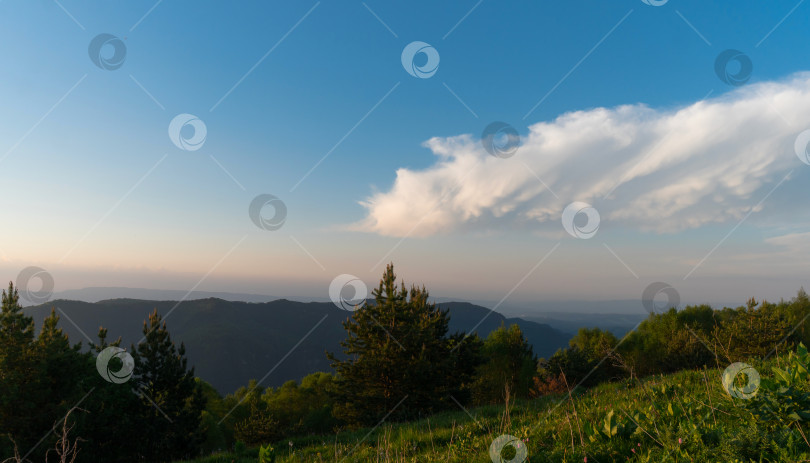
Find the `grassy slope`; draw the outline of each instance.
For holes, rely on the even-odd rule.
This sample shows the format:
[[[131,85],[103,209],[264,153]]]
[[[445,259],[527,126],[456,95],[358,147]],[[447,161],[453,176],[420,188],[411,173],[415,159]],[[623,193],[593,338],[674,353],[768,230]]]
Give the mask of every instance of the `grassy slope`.
[[[504,406],[481,407],[465,411],[443,413],[418,422],[388,425],[328,436],[313,436],[275,444],[279,463],[340,461],[349,462],[489,462],[488,449],[493,440],[501,434],[509,434],[525,440],[528,450],[527,462],[672,462],[797,461],[810,460],[810,448],[798,432],[769,433],[763,424],[752,421],[743,408],[743,400],[730,398],[720,383],[721,369],[711,369],[704,371],[685,371],[670,375],[645,378],[639,381],[605,384],[567,399],[564,395],[511,404],[508,411]],[[240,455],[224,454],[198,459],[194,463],[256,463],[258,450],[251,449]],[[778,359],[766,364],[752,362],[764,379],[770,376],[770,368]],[[515,454],[508,447],[502,455],[505,462]],[[592,427],[604,431],[595,434]],[[606,422],[612,410],[612,421]]]

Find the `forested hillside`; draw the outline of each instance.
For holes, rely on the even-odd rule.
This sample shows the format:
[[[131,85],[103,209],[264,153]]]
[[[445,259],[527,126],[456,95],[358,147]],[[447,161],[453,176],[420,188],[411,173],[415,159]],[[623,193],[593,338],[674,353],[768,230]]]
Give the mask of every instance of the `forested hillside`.
[[[25,312],[33,317],[38,328],[54,307],[63,319],[60,325],[72,342],[88,342],[81,330],[92,338],[100,325],[106,327],[112,336],[121,336],[124,346],[137,342],[142,338],[141,327],[144,319],[154,310],[166,318],[174,339],[185,344],[190,364],[195,366],[195,373],[222,394],[232,393],[252,378],[262,378],[289,352],[289,357],[262,383],[266,386],[278,386],[291,379],[300,379],[311,373],[331,370],[324,351],[336,351],[345,334],[341,324],[351,313],[337,308],[333,303],[303,303],[281,299],[266,303],[233,302],[212,298],[179,302],[115,299],[91,303],[61,300],[26,308]],[[566,344],[573,334],[560,332],[542,324],[518,319],[509,319],[486,308],[467,303],[446,303],[438,305],[451,311],[449,331],[466,333],[476,327],[475,331],[483,337],[504,324],[519,324],[536,353],[547,357]],[[304,336],[317,325],[311,334],[301,341]]]

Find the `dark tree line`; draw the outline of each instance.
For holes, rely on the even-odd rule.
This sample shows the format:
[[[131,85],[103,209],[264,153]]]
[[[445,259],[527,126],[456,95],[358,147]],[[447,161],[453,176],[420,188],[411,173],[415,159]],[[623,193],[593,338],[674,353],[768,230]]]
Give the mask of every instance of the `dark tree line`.
[[[59,327],[59,317],[53,309],[36,334],[33,318],[24,314],[17,291],[11,283],[2,293],[2,310],[0,314],[0,456],[21,461],[58,461],[57,444],[70,443],[77,454],[76,462],[162,462],[197,455],[204,438],[200,420],[205,403],[201,388],[186,363],[184,346],[176,347],[159,315],[153,312],[142,329],[146,340],[129,350],[136,366],[130,379],[120,384],[107,381],[97,370],[96,357],[104,348],[120,345],[120,338],[108,344],[106,329],[100,328],[98,342],[83,350],[80,343],[72,345]],[[120,358],[113,358],[108,365],[110,371],[119,371],[123,365]]]

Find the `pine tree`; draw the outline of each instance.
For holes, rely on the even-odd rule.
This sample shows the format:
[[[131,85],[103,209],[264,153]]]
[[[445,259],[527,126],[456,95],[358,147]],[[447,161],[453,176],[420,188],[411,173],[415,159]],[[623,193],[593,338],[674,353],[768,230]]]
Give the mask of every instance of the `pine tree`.
[[[71,346],[68,337],[59,326],[60,318],[52,308],[51,314],[43,320],[43,325],[36,341],[36,347],[38,355],[41,359],[45,381],[47,389],[46,395],[49,403],[55,404],[56,400],[69,401],[74,398],[78,399],[83,395],[82,390],[84,375],[82,368],[84,361],[81,351],[81,342]],[[65,403],[63,414],[67,412],[71,404]]]
[[[10,434],[21,448],[29,448],[35,444],[36,434],[43,431],[37,428],[37,404],[36,397],[40,363],[36,357],[34,346],[34,319],[23,314],[23,308],[19,303],[19,294],[11,281],[7,289],[2,292],[2,301],[0,313],[0,437],[0,450],[4,456],[11,454],[11,444],[6,436]]]
[[[107,330],[100,326],[98,334],[99,341],[92,344],[92,350],[85,355],[84,370],[88,389],[93,389],[80,406],[88,412],[78,415],[77,435],[83,438],[80,460],[85,461],[103,461],[107,463],[123,463],[135,460],[140,450],[150,444],[140,432],[128,434],[126,439],[121,438],[121,429],[144,429],[149,423],[143,420],[141,410],[144,406],[137,395],[133,393],[133,380],[119,384],[110,382],[102,378],[97,369],[96,362],[97,355],[106,347],[120,345],[121,337],[110,344],[107,340]],[[120,364],[108,365],[112,371],[118,371]]]
[[[142,457],[149,461],[168,461],[195,456],[199,451],[203,435],[201,425],[201,415],[206,403],[201,389],[195,380],[193,367],[188,369],[184,344],[177,348],[171,339],[165,324],[155,310],[144,323],[143,330],[145,340],[130,350],[135,362],[135,373],[130,381],[141,398],[141,419],[145,425],[141,437],[146,444],[139,451]]]
[[[411,419],[430,414],[452,403],[449,395],[459,390],[460,377],[454,373],[459,351],[451,351],[451,341],[447,337],[449,317],[447,312],[428,302],[429,295],[427,289],[414,286],[407,290],[404,281],[398,288],[393,266],[389,263],[377,288],[371,291],[376,301],[362,305],[343,325],[347,332],[347,338],[341,343],[346,359],[341,361],[332,353],[327,354],[337,372],[335,416],[353,425],[375,424],[387,415],[389,420]]]
[[[85,368],[87,354],[81,354],[81,342],[71,346],[68,337],[59,326],[60,318],[52,308],[50,315],[45,318],[34,345],[36,358],[38,363],[38,377],[36,383],[28,386],[36,389],[37,427],[43,431],[51,428],[54,421],[64,416],[91,388],[86,380],[89,371]],[[82,414],[75,414],[71,420],[86,419]]]

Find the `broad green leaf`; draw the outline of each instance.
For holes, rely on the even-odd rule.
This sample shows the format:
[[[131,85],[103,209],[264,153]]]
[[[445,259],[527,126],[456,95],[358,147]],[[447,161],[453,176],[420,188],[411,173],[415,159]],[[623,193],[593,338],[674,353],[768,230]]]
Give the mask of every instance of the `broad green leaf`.
[[[779,381],[786,383],[790,383],[790,376],[787,372],[776,367],[772,367],[772,369],[776,376]]]

